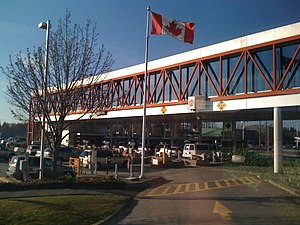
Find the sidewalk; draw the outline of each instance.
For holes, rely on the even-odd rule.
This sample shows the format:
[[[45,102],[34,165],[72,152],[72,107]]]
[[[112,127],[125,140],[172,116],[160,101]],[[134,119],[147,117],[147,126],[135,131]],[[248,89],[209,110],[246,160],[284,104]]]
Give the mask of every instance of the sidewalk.
[[[31,197],[40,196],[63,195],[97,194],[120,194],[128,196],[133,196],[138,192],[147,188],[159,185],[165,182],[165,179],[161,177],[149,174],[148,173],[146,178],[140,179],[137,177],[141,174],[136,172],[136,176],[131,178],[129,172],[125,171],[118,172],[118,180],[121,182],[118,187],[118,183],[112,185],[112,188],[109,188],[104,184],[102,189],[98,184],[93,187],[93,184],[87,184],[87,188],[81,186],[72,188],[70,185],[66,185],[66,188],[60,187],[56,188],[51,187],[49,188],[45,187],[37,189],[36,187],[29,190],[30,186],[26,188],[26,186],[22,187],[21,190],[6,191],[0,191],[0,199],[7,198]],[[115,176],[115,173],[110,170],[108,174],[106,174],[106,171],[101,170],[99,173],[99,171],[95,174],[88,173],[80,175],[80,177],[94,179],[98,177],[100,178],[104,176]],[[0,177],[0,183],[22,183],[22,181],[13,180],[9,178]]]

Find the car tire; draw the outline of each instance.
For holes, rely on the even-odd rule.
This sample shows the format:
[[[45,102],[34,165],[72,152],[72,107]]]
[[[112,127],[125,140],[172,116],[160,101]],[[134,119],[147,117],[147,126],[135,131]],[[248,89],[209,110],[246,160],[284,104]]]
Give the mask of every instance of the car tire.
[[[64,175],[64,177],[69,178],[73,178],[74,177],[73,173],[68,171],[69,172],[65,172]]]

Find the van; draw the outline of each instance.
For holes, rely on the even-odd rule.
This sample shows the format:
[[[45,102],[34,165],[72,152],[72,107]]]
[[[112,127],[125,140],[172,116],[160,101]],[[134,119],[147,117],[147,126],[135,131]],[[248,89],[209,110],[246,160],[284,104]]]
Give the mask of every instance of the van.
[[[217,150],[217,145],[213,144],[201,143],[188,143],[184,145],[182,157],[185,158],[192,159],[205,160],[211,162],[213,162],[220,161],[221,157],[221,153]]]

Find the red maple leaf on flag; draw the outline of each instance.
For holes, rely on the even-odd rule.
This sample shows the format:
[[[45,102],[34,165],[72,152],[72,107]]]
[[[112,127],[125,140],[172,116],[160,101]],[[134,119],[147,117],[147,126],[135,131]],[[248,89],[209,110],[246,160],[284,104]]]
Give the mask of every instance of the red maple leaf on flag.
[[[174,21],[172,21],[167,27],[166,25],[166,29],[175,36],[178,36],[180,33],[181,35],[182,29],[177,27],[177,23]]]

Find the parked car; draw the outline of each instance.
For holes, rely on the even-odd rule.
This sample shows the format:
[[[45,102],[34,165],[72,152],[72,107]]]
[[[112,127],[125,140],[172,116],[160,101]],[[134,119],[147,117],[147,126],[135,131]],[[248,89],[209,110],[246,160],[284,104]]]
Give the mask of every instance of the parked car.
[[[16,147],[26,147],[27,142],[26,138],[17,137],[15,138],[8,139],[8,141],[6,143],[6,147],[12,149]]]
[[[15,179],[19,180],[23,180],[24,178],[24,174],[25,172],[20,168],[21,162],[21,160],[25,160],[26,159],[25,155],[20,155],[16,156],[13,156],[10,161],[9,164],[8,169],[6,172],[7,177],[15,178]],[[40,157],[34,156],[29,156],[28,159],[28,177],[34,179],[38,178],[39,176],[40,162]],[[75,177],[76,173],[74,169],[70,166],[58,165],[57,168],[57,176]],[[52,167],[52,162],[53,164],[52,158],[45,157],[44,160],[44,172],[43,174],[45,178],[47,178],[51,177]]]
[[[26,152],[26,148],[24,147],[14,147],[14,149],[13,150],[16,155],[20,154],[24,154]]]
[[[144,148],[145,154],[146,155],[150,155],[151,153],[152,152],[150,147],[145,146]],[[142,146],[140,146],[136,149],[134,149],[135,153],[137,154],[141,154],[142,152]]]
[[[192,159],[196,159],[203,160],[211,162],[220,161],[221,159],[221,151],[220,153],[217,149],[217,145],[213,144],[201,143],[188,143],[184,145],[184,147],[182,157]]]
[[[3,159],[4,159],[8,160],[16,154],[5,147],[4,146],[0,146],[0,158]]]
[[[180,148],[176,146],[171,146],[173,147],[167,147],[164,149],[163,147],[157,152],[156,153],[157,156],[162,156],[162,155],[165,150],[165,154],[166,153],[168,157],[178,157],[178,153],[179,155],[181,154],[181,150]]]
[[[52,157],[53,154],[51,149],[52,148],[48,147],[44,149],[44,157]],[[38,149],[35,155],[35,156],[39,156],[40,158],[41,153],[40,148],[39,151]]]
[[[27,152],[31,155],[36,155],[37,151],[40,149],[40,145],[36,145],[32,144],[33,145],[28,145],[26,149],[26,153]]]
[[[234,154],[236,155],[232,155],[231,160],[231,162],[236,163],[244,163],[244,162],[246,158],[246,157],[242,155],[238,155]]]
[[[63,146],[58,149],[57,163],[59,164],[63,164],[61,163],[69,161],[69,157],[78,158],[81,152],[78,148],[66,146]],[[51,148],[49,147],[44,150],[44,157],[53,157],[53,153]],[[36,154],[36,156],[40,156],[41,154],[40,150],[38,150]]]
[[[95,150],[95,153],[97,165],[97,169],[98,169],[102,168],[100,167],[107,164],[107,159],[109,160],[109,164],[112,165],[118,164],[120,166],[125,167],[127,166],[128,158],[123,156],[116,151],[116,152],[108,150]],[[83,164],[83,167],[90,168],[90,164],[93,150],[85,150],[80,154],[79,158],[82,160]]]

